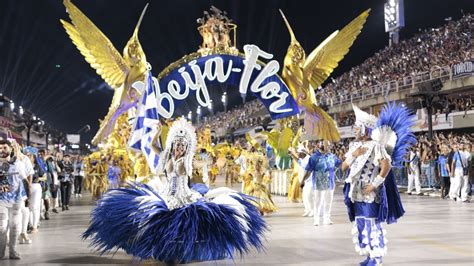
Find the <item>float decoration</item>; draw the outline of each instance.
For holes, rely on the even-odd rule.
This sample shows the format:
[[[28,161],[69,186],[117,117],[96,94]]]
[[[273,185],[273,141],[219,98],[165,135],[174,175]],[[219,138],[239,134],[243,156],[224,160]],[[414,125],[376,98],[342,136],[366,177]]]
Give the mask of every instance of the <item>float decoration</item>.
[[[204,17],[198,19],[198,29],[203,39],[199,49],[194,53],[187,55],[166,67],[157,77],[150,77],[157,103],[157,114],[160,118],[171,119],[182,101],[194,94],[197,102],[205,108],[212,104],[207,86],[217,83],[231,84],[238,87],[241,95],[252,93],[260,100],[268,111],[273,120],[298,115],[301,107],[305,114],[305,135],[336,142],[340,137],[334,121],[317,103],[314,89],[319,87],[329,76],[348,51],[360,32],[367,18],[369,10],[365,11],[340,31],[336,31],[327,38],[306,57],[305,51],[297,40],[289,23],[281,12],[290,34],[291,40],[284,62],[281,78],[278,74],[281,65],[270,54],[251,44],[244,45],[242,53],[236,47],[236,31],[237,25],[228,18],[226,13],[212,6],[209,12],[204,12]],[[103,143],[113,130],[113,126],[119,115],[130,109],[140,109],[140,105],[145,103],[146,75],[152,67],[147,63],[145,54],[138,39],[138,32],[146,7],[143,11],[131,38],[125,47],[122,57],[110,41],[70,0],[63,0],[72,22],[61,21],[68,34],[87,61],[110,86],[116,89],[107,115],[101,123],[100,128],[93,140],[94,144]]]
[[[370,9],[365,11],[346,26],[340,31],[335,31],[328,37],[315,49],[307,57],[303,48],[297,40],[293,31],[288,21],[281,10],[280,11],[289,31],[291,39],[290,45],[284,60],[284,67],[282,73],[283,79],[288,86],[294,98],[298,100],[298,104],[305,112],[305,129],[307,135],[316,136],[321,139],[332,141],[339,141],[340,137],[339,133],[333,120],[322,108],[317,105],[315,94],[315,89],[322,85],[346,54],[361,31],[367,19]]]

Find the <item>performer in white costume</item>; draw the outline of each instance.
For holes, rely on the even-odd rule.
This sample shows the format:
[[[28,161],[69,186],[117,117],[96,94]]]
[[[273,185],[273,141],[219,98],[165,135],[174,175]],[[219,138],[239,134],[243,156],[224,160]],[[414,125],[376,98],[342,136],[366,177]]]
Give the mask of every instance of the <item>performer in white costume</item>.
[[[342,165],[342,170],[350,170],[345,182],[344,193],[350,219],[354,221],[353,234],[353,239],[357,253],[368,257],[360,265],[380,265],[387,250],[386,230],[382,228],[382,222],[392,223],[402,216],[404,212],[391,169],[392,165],[399,167],[408,150],[417,141],[410,129],[414,121],[406,108],[401,105],[389,104],[382,109],[379,120],[378,118],[364,112],[357,107],[353,106],[356,118],[353,129],[357,140],[349,144],[349,150]]]
[[[406,193],[410,195],[412,194],[413,186],[414,183],[416,194],[417,195],[422,195],[421,189],[420,176],[420,170],[419,166],[420,160],[420,155],[418,151],[413,151],[412,149],[409,154],[408,184],[408,188]]]
[[[158,173],[165,183],[158,191],[146,185],[133,183],[127,188],[121,188],[108,191],[98,203],[92,214],[92,222],[83,237],[92,239],[92,244],[103,252],[121,248],[128,253],[143,260],[152,259],[170,263],[182,263],[198,260],[198,261],[231,258],[237,253],[244,254],[252,248],[263,249],[263,235],[267,227],[259,212],[253,203],[254,199],[225,187],[210,190],[204,185],[189,187],[189,180],[192,173],[192,164],[196,147],[196,135],[193,127],[184,119],[177,119],[169,129],[164,150],[159,154]]]

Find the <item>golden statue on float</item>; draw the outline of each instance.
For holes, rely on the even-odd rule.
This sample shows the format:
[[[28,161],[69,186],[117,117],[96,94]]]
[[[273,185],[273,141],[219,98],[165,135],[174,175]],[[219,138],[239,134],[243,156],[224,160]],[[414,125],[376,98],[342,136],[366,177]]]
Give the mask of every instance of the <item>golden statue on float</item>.
[[[64,4],[71,20],[72,24],[61,19],[60,20],[69,36],[86,60],[104,80],[107,84],[115,90],[111,105],[105,118],[101,121],[99,130],[96,134],[92,142],[95,146],[104,141],[110,134],[118,117],[129,109],[135,106],[137,102],[141,97],[141,93],[131,86],[135,81],[144,80],[147,64],[145,55],[138,38],[138,31],[148,4],[144,9],[131,37],[127,43],[123,50],[123,56],[119,53],[108,38],[69,0],[64,0]]]
[[[237,25],[233,23],[227,16],[226,12],[220,10],[213,6],[211,6],[210,10],[212,14],[206,11],[204,13],[204,17],[197,20],[198,24],[202,24],[197,28],[203,39],[203,42],[198,52],[204,55],[208,54],[231,53],[239,54],[235,46],[236,42],[236,33]],[[232,32],[233,38],[230,37]]]
[[[286,55],[284,59],[284,67],[282,73],[283,79],[289,88],[293,97],[297,100],[298,106],[305,110],[305,134],[311,136],[316,136],[320,139],[328,140],[332,142],[340,140],[340,135],[333,120],[322,108],[318,106],[315,95],[315,91],[329,76],[346,54],[361,31],[367,19],[370,10],[365,11],[340,31],[335,31],[328,37],[306,57],[304,49],[296,39],[295,35],[288,21],[280,9],[281,13],[290,33],[291,41]]]

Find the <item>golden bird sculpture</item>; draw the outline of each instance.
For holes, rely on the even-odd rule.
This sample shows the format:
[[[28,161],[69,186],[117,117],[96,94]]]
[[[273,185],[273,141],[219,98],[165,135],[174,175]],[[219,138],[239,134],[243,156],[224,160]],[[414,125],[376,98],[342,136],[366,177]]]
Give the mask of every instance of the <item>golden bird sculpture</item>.
[[[147,69],[147,61],[143,50],[138,38],[138,31],[142,20],[148,5],[146,5],[135,28],[132,36],[127,43],[123,50],[123,54],[121,55],[106,36],[97,27],[90,19],[86,16],[69,0],[64,0],[64,4],[71,20],[71,23],[63,20],[60,20],[70,38],[88,62],[104,80],[107,84],[115,90],[110,107],[106,116],[100,123],[100,128],[91,142],[96,145],[104,141],[110,134],[118,117],[129,109],[135,106],[140,97],[141,93],[130,86],[136,81],[144,80]]]
[[[293,31],[288,21],[282,11],[280,11],[283,18],[289,31],[291,40],[284,61],[284,65],[282,74],[282,78],[288,86],[292,95],[296,100],[298,104],[305,112],[305,131],[307,135],[334,142],[340,140],[340,135],[333,120],[322,108],[317,105],[314,89],[319,87],[329,76],[346,54],[361,31],[370,11],[370,8],[361,14],[342,29],[334,32],[328,37],[307,56],[302,46],[297,40]]]

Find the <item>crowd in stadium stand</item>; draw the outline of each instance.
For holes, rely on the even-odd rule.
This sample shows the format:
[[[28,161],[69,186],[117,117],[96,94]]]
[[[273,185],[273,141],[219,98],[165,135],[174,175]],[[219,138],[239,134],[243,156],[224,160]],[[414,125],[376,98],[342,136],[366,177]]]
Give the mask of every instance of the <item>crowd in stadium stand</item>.
[[[439,28],[426,29],[409,39],[400,41],[400,43],[388,46],[371,57],[361,64],[354,67],[349,71],[334,79],[321,90],[319,90],[319,94],[325,98],[333,99],[336,97],[341,98],[345,98],[355,91],[359,94],[361,88],[363,94],[374,93],[369,91],[372,85],[376,85],[387,81],[398,80],[406,76],[415,75],[422,72],[429,71],[434,68],[448,65],[472,59],[472,51],[471,47],[473,18],[472,14],[468,14],[456,21],[450,21],[445,25]]]
[[[236,129],[261,125],[263,121],[262,117],[255,115],[263,109],[263,104],[257,100],[253,100],[241,105],[235,107],[231,110],[226,111],[228,112],[220,112],[215,115],[207,118],[205,123],[200,126],[208,125],[214,129]]]
[[[411,38],[394,45],[386,47],[359,65],[354,67],[349,71],[336,78],[322,89],[318,90],[318,96],[323,98],[324,102],[328,103],[327,99],[335,99],[333,97],[346,98],[356,90],[363,89],[362,93],[369,94],[371,86],[387,81],[395,80],[443,66],[449,65],[472,58],[471,44],[473,19],[472,14],[467,14],[457,21],[450,21],[445,25],[439,28],[425,29]],[[226,112],[222,112],[208,118],[206,122],[212,128],[229,130],[261,125],[264,119],[256,115],[264,108],[260,101],[253,100]],[[446,101],[443,108],[438,108],[434,113],[440,114],[473,109],[472,98],[449,96]],[[355,121],[352,113],[340,114],[336,119],[338,126],[349,126]]]

